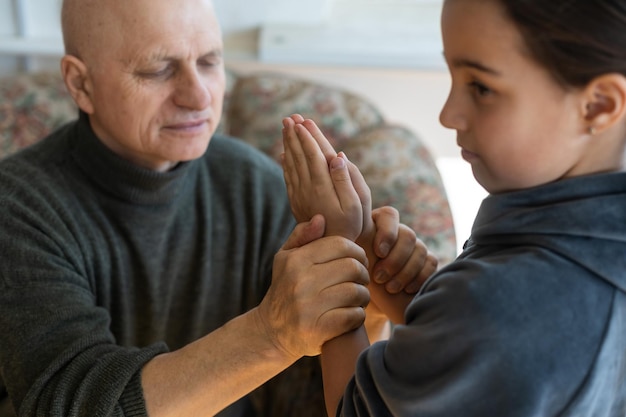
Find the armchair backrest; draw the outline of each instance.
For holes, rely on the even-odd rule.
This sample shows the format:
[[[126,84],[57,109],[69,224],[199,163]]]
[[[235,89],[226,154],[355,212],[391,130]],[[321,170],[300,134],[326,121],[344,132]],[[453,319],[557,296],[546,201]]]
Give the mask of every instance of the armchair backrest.
[[[246,141],[278,160],[282,150],[281,119],[295,112],[315,121],[337,150],[343,150],[361,170],[371,189],[374,206],[391,205],[399,210],[402,222],[413,228],[419,236],[440,259],[441,265],[450,261],[457,255],[453,221],[445,189],[440,174],[428,149],[416,135],[405,127],[388,124],[376,106],[352,92],[306,80],[270,72],[241,76],[227,69],[227,83],[223,115],[218,131]],[[58,73],[35,73],[0,78],[0,159],[41,139],[63,124],[77,117],[77,108]]]

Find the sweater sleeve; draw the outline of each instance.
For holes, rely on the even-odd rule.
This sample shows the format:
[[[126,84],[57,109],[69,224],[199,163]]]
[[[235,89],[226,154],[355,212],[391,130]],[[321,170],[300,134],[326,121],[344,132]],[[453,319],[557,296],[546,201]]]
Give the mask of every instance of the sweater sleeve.
[[[50,207],[45,194],[34,194],[26,199],[10,176],[0,176],[4,195],[0,199],[0,316],[0,372],[15,409],[20,416],[146,416],[140,381],[140,371],[144,364],[158,354],[167,350],[165,344],[156,344],[140,348],[125,347],[118,345],[110,330],[110,317],[108,312],[96,304],[93,286],[87,278],[86,265],[71,234]]]
[[[156,355],[177,348],[258,304],[271,282],[273,256],[294,227],[279,165],[263,154],[236,140],[214,137],[207,158],[195,162],[189,177],[177,176],[188,187],[175,204],[131,204],[107,188],[94,185],[92,180],[109,181],[112,172],[77,169],[66,148],[47,148],[25,156],[38,159],[35,163],[22,157],[0,162],[0,334],[9,336],[0,338],[0,373],[15,409],[22,415],[146,416],[140,369]],[[155,236],[154,219],[170,219],[173,233]],[[153,237],[158,244],[159,254],[150,242]],[[141,228],[130,221],[140,219]]]

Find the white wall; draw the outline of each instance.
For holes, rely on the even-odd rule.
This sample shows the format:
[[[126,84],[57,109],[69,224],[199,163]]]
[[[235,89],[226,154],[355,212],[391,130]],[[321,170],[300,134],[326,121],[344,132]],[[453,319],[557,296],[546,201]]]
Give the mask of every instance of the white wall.
[[[442,0],[213,0],[226,39],[248,37],[244,50],[231,49],[232,53],[240,57],[246,55],[266,62],[329,65],[334,64],[400,68],[443,69],[439,36],[439,14]],[[39,69],[39,65],[31,60],[16,60],[12,56],[25,52],[31,52],[41,56],[61,53],[60,12],[62,0],[0,0],[0,67],[25,70]]]

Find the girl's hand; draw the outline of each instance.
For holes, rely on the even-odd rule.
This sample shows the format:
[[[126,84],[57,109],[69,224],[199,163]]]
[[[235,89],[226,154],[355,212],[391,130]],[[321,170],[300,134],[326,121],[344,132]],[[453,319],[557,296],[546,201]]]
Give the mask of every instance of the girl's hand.
[[[283,139],[285,150],[283,161],[284,176],[293,213],[298,222],[306,222],[316,214],[322,214],[326,220],[326,236],[337,235],[356,241],[365,231],[369,232],[373,231],[373,223],[371,217],[371,198],[369,189],[358,169],[348,161],[344,154],[335,155],[331,145],[312,120],[302,120],[300,124],[295,122],[301,118],[294,116],[284,119]]]

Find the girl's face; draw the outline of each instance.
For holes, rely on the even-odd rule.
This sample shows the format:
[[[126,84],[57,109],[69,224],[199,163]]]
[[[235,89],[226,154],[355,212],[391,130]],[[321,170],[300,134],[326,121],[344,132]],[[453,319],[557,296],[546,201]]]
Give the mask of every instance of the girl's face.
[[[470,163],[476,179],[490,194],[535,186],[566,177],[580,174],[585,165],[585,157],[590,139],[581,109],[582,90],[564,90],[543,67],[532,59],[527,51],[521,35],[496,0],[445,0],[442,14],[442,32],[445,58],[451,75],[451,91],[440,115],[442,125],[457,131],[457,143],[461,148],[463,158]]]

